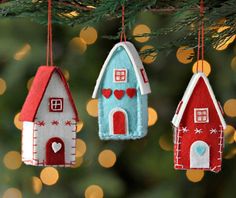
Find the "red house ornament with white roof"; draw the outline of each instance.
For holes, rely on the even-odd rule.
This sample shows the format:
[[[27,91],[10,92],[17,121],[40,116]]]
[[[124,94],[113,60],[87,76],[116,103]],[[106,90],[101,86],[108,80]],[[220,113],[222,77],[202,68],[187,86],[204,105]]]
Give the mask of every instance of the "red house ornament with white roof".
[[[78,114],[67,83],[60,69],[54,66],[41,66],[38,70],[20,114],[20,120],[23,121],[22,142],[22,159],[25,164],[39,166],[71,166],[75,163],[76,131],[76,126],[78,119]]]
[[[194,74],[185,92],[183,97],[178,106],[172,121],[174,129],[174,168],[182,170],[191,169],[198,169],[207,170],[215,172],[219,172],[221,170],[222,156],[224,145],[224,136],[223,132],[226,127],[221,106],[215,97],[213,91],[207,78],[204,73],[200,72]]]

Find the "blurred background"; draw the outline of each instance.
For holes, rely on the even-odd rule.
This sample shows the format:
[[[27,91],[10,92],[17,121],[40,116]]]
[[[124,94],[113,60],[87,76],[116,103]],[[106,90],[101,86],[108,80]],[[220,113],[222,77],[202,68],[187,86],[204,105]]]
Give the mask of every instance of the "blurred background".
[[[200,197],[231,198],[236,196],[236,134],[235,130],[236,122],[236,55],[235,35],[222,46],[208,46],[206,53],[204,72],[208,75],[216,96],[223,106],[227,125],[225,132],[225,147],[222,171],[217,174],[209,172],[188,170],[189,171],[174,171],[173,166],[173,156],[172,127],[170,122],[177,106],[194,71],[196,59],[196,50],[191,49],[181,46],[142,58],[152,89],[152,93],[149,97],[149,129],[148,134],[145,138],[135,141],[100,141],[98,137],[97,114],[97,100],[92,100],[91,95],[101,67],[110,50],[117,41],[105,39],[104,35],[116,35],[120,25],[120,21],[103,22],[87,28],[80,26],[71,27],[60,25],[53,25],[53,35],[55,64],[61,67],[69,83],[81,120],[78,124],[76,164],[74,168],[31,167],[21,163],[21,133],[22,125],[18,120],[19,114],[38,67],[45,64],[46,50],[46,26],[37,24],[26,19],[0,19],[0,26],[0,175],[0,198],[30,198],[34,197],[49,198],[75,198],[79,197],[94,198],[165,198]],[[138,18],[135,25],[126,33],[130,36],[151,32],[165,25],[171,19],[150,13],[142,13]],[[166,40],[175,38],[175,34],[173,37],[156,40],[145,37],[138,37],[131,39],[138,51],[141,51],[162,45]],[[72,17],[78,13],[70,13]]]

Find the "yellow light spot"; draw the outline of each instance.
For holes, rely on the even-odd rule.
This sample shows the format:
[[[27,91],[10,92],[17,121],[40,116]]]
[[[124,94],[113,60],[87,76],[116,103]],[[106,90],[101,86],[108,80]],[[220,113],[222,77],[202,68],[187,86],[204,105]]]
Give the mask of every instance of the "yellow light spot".
[[[135,36],[135,40],[141,43],[146,42],[151,38],[148,36],[142,36],[142,37],[138,35],[142,35],[151,33],[151,31],[149,27],[147,25],[143,24],[138,24],[140,25],[136,25],[133,31],[133,36]]]
[[[14,59],[17,60],[21,60],[25,58],[27,56],[31,49],[31,46],[28,44],[26,44],[17,52],[16,53],[14,56]]]
[[[147,64],[151,64],[152,63],[156,60],[157,54],[157,52],[151,52],[149,55],[145,56],[143,55],[141,58],[143,63]],[[154,48],[153,46],[147,45],[145,46],[143,46],[140,50],[140,52],[143,52],[147,50],[147,51],[149,50],[153,50]]]
[[[224,111],[227,116],[232,117],[236,117],[236,99],[230,99],[226,101],[224,105]]]
[[[68,70],[64,69],[63,68],[62,72],[66,80],[68,81],[70,77],[70,74]]]
[[[230,28],[230,26],[222,26],[218,28],[217,32],[220,33]]]
[[[5,92],[7,88],[6,81],[4,79],[0,78],[0,95],[3,95]]]
[[[225,130],[224,129],[224,134],[225,142],[229,144],[232,144],[234,141],[234,136],[235,128],[233,126],[229,125],[228,124]]]
[[[158,115],[155,109],[154,109],[150,107],[148,109],[148,126],[152,126],[156,123],[158,119]]]
[[[33,176],[35,177],[32,177],[32,185],[33,191],[36,193],[34,194],[39,194],[41,192],[42,188],[42,184],[41,180],[37,177]]]
[[[202,60],[201,60],[197,61],[196,61],[193,66],[192,69],[193,73],[197,73],[197,68],[198,70],[198,72],[202,72],[207,76],[209,75],[211,71],[211,67],[209,63],[205,60],[203,60],[203,69],[202,66]],[[198,69],[197,67],[197,63],[198,61]]]
[[[96,185],[90,185],[85,191],[85,198],[103,198],[104,194],[102,188],[100,186]]]
[[[114,167],[114,165],[116,161],[116,154],[111,150],[104,150],[101,152],[100,153],[98,157],[98,161],[101,166],[107,168],[111,168],[113,165]]]
[[[227,49],[227,48],[229,45],[230,44],[235,40],[236,36],[236,35],[235,35],[228,37],[218,43],[218,45],[214,47],[216,50],[221,51]]]
[[[6,153],[3,159],[3,160],[5,167],[11,170],[15,170],[20,168],[22,163],[21,158],[21,154],[19,152],[15,151],[8,151],[10,152]]]
[[[224,159],[230,159],[234,158],[234,157],[236,154],[236,148],[234,148],[230,150],[226,153],[224,151]]]
[[[164,136],[161,136],[159,140],[159,144],[162,149],[166,151],[172,151],[173,149],[172,148],[172,144],[170,144],[170,140],[169,142],[167,136],[163,135]]]
[[[23,128],[23,123],[20,121],[19,120],[20,113],[17,113],[14,118],[14,124],[17,129],[22,130]]]
[[[193,48],[189,48],[188,46],[183,46],[179,48],[176,53],[176,56],[179,62],[184,63],[182,64],[187,64],[192,62],[193,60],[193,58],[195,54]]]
[[[72,12],[62,13],[58,15],[61,16],[65,16],[69,18],[73,18],[79,16],[79,12],[75,11],[70,11]]]
[[[32,77],[28,80],[27,84],[27,88],[29,91],[31,87],[34,79],[34,77]]]
[[[59,178],[59,174],[57,170],[55,168],[51,167],[47,167],[43,169],[40,174],[40,177],[42,181],[45,185],[50,185],[48,186],[56,184],[56,182],[57,182]]]
[[[98,115],[98,100],[96,99],[92,99],[88,101],[86,108],[89,115],[93,117],[97,117]]]
[[[203,179],[204,175],[204,171],[202,170],[188,170],[186,171],[186,175],[188,179],[188,180],[195,183],[201,181]]]
[[[84,52],[87,50],[87,46],[85,41],[81,38],[80,37],[76,37],[74,38],[70,41],[70,45],[71,49],[79,53],[80,54],[86,53]]]
[[[84,125],[83,121],[81,119],[77,124],[77,132],[80,132],[82,129]]]
[[[83,158],[81,157],[77,157],[76,160],[75,164],[71,167],[73,168],[77,168],[81,166],[83,162]]]
[[[236,132],[235,130],[234,136],[234,140],[236,143]]]
[[[91,27],[87,27],[83,28],[80,32],[80,37],[84,40],[87,45],[90,45],[96,42],[97,38],[97,32],[95,28]]]
[[[20,190],[16,188],[10,188],[6,190],[3,195],[2,198],[22,198],[22,194]]]
[[[87,147],[86,149],[86,143],[82,140],[81,139],[77,139],[76,142],[76,157],[82,157],[86,152]]]
[[[235,72],[236,70],[236,56],[232,59],[231,63],[231,67]]]

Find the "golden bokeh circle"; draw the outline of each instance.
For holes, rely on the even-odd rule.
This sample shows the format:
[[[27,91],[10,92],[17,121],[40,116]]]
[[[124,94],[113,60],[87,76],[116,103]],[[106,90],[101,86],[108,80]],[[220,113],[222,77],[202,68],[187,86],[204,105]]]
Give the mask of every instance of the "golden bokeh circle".
[[[76,159],[75,164],[71,167],[73,168],[77,168],[81,166],[83,162],[83,158],[81,157],[76,157]]]
[[[202,72],[207,76],[209,75],[211,71],[211,67],[209,63],[205,60],[203,60],[203,69],[202,66],[202,60],[198,60],[200,61],[196,61],[193,66],[192,69],[192,71],[193,73]],[[197,67],[198,64],[198,68]],[[198,69],[198,71],[196,70]]]
[[[89,115],[93,117],[97,117],[98,115],[98,100],[96,99],[93,99],[89,100],[86,106],[86,109]]]
[[[87,147],[85,142],[81,139],[77,139],[76,142],[76,157],[82,157],[86,152]]]
[[[85,198],[103,198],[104,196],[103,190],[100,186],[96,185],[90,185],[90,186],[86,188],[85,193]]]
[[[141,58],[142,62],[146,64],[150,64],[154,62],[156,60],[157,56],[157,52],[154,52],[150,53],[150,54],[146,56],[142,55]],[[147,50],[153,50],[154,48],[154,47],[150,45],[147,45],[143,46],[140,50],[140,52],[143,52]]]
[[[50,186],[56,184],[59,178],[59,174],[57,170],[58,169],[56,169],[52,167],[47,167],[43,169],[40,174],[40,178],[42,182],[46,185]]]
[[[176,54],[176,58],[177,56],[178,61],[184,64],[187,64],[192,62],[195,54],[194,51],[194,49],[192,48],[187,47],[189,46],[182,46],[177,50]]]
[[[30,78],[27,83],[27,88],[29,91],[31,87],[34,79],[34,76]]]
[[[109,168],[113,167],[116,162],[116,158],[117,158],[115,153],[111,150],[105,149],[107,150],[103,150],[102,153],[101,151],[98,157],[98,161],[101,166],[105,168]]]
[[[67,69],[63,69],[62,72],[67,82],[68,80],[69,82],[70,75],[69,71]]]
[[[22,198],[22,194],[20,190],[16,188],[8,188],[4,193],[2,197],[3,198]]]
[[[137,24],[133,30],[133,36],[137,36],[135,38],[135,40],[141,43],[147,42],[150,38],[149,36],[145,36],[139,37],[138,35],[148,34],[152,32],[151,31],[149,27],[147,25],[143,24],[138,24],[138,26]]]
[[[230,99],[228,100],[224,103],[224,107],[223,108],[226,115],[230,117],[236,117],[236,99]]]
[[[194,183],[199,182],[203,179],[204,175],[204,170],[187,170],[186,172],[186,176],[189,181],[194,182]]]
[[[3,95],[5,92],[7,88],[7,85],[5,80],[1,78],[0,79],[0,95]]]
[[[87,49],[87,45],[86,43],[82,38],[78,37],[74,37],[70,42],[70,46],[72,50],[78,52],[80,54],[86,53],[85,52]]]
[[[215,49],[219,51],[223,51],[223,50],[227,49],[227,48],[229,45],[230,44],[235,40],[236,36],[234,35],[229,37],[228,37],[218,43],[218,45],[214,46]]]
[[[234,139],[235,129],[233,126],[229,125],[228,124],[225,130],[224,129],[224,134],[225,142],[229,144],[230,144],[234,143]]]
[[[172,151],[173,150],[172,145],[171,143],[170,145],[170,143],[167,138],[169,138],[167,136],[163,135],[162,135],[159,140],[159,144],[162,149],[166,151]]]
[[[84,123],[81,119],[77,124],[77,126],[76,131],[79,132],[81,131],[84,125]]]
[[[15,151],[10,151],[6,153],[3,159],[3,164],[4,162],[5,167],[11,170],[15,170],[20,168],[22,164],[21,158],[21,154],[19,152]]]
[[[41,179],[35,176],[33,177],[32,178],[32,187],[35,194],[39,194],[41,192],[42,188],[42,181],[40,180]]]
[[[155,109],[151,107],[149,107],[148,110],[148,126],[152,126],[156,123],[158,119],[158,115]]]
[[[231,68],[234,70],[232,71],[236,71],[236,55],[231,61]]]
[[[87,27],[83,28],[80,32],[80,37],[84,40],[87,45],[90,45],[96,42],[98,36],[97,34],[97,30],[93,27]]]
[[[20,121],[19,120],[20,113],[17,113],[14,118],[14,124],[17,129],[22,130],[23,128],[23,123]]]

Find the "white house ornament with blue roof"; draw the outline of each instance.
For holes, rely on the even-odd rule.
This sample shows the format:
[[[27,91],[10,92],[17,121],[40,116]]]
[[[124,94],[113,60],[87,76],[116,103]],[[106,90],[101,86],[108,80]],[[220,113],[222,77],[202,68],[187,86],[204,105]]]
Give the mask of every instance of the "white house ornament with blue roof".
[[[133,44],[129,42],[118,42],[110,52],[102,68],[96,83],[92,98],[98,98],[98,109],[99,135],[100,139],[107,140],[119,140],[138,139],[143,137],[147,134],[148,124],[148,99],[147,94],[151,93],[149,82],[141,60]]]

